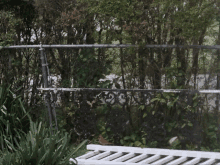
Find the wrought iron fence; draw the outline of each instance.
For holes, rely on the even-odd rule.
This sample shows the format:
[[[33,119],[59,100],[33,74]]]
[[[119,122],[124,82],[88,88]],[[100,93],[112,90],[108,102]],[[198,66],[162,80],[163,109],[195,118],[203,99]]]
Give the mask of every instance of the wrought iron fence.
[[[100,118],[105,118],[101,125],[105,125],[106,133],[113,138],[116,144],[120,144],[119,140],[122,135],[126,135],[136,131],[141,132],[145,132],[145,137],[148,142],[158,141],[157,147],[163,147],[169,137],[176,136],[183,136],[182,143],[183,147],[189,141],[198,145],[204,144],[209,145],[209,141],[215,136],[209,136],[205,133],[212,128],[218,142],[220,128],[219,125],[219,64],[220,60],[215,50],[220,48],[220,46],[204,46],[192,45],[188,46],[180,45],[147,45],[143,46],[131,45],[17,45],[19,46],[1,47],[1,63],[0,67],[1,73],[1,79],[0,84],[5,83],[12,84],[12,86],[26,101],[27,106],[32,107],[38,107],[42,105],[42,97],[45,96],[46,103],[48,110],[50,126],[52,127],[52,120],[55,119],[55,126],[57,126],[56,112],[65,111],[74,114],[66,120],[74,132],[81,136],[88,137],[100,131],[101,127],[97,127]],[[98,81],[113,72],[119,76],[111,81]],[[32,112],[37,118],[39,115],[36,110]],[[210,129],[209,125],[216,125]],[[210,116],[215,120],[210,121]],[[39,51],[35,48],[40,48]]]

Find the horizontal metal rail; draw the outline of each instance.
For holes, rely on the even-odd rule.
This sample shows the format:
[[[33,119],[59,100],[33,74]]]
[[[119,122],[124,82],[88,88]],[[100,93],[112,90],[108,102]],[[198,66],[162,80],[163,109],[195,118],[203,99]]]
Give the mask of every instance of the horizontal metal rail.
[[[139,45],[123,44],[91,44],[73,45],[42,45],[38,44],[40,45],[23,45],[5,46],[0,46],[0,49],[11,49],[28,48],[63,48],[122,48],[135,47],[139,47]],[[206,49],[220,49],[220,45],[208,46],[210,45],[146,45],[143,47],[150,48],[189,48]]]
[[[157,92],[174,93],[186,92],[190,92],[194,93],[192,92],[207,93],[220,93],[220,90],[198,90],[182,89],[114,89],[98,88],[37,88],[38,90],[45,91],[71,91],[69,92],[74,91],[106,91],[123,92],[139,92],[144,91],[153,92]]]

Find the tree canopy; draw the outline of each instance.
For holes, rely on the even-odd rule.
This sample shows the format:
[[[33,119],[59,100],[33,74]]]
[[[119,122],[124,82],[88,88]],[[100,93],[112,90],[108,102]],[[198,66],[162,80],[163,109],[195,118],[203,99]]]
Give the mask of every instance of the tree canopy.
[[[79,74],[75,67],[80,64],[73,63],[76,58],[82,58],[77,62],[82,62],[82,59],[89,64],[88,67],[93,68],[95,64],[100,68],[104,68],[97,74],[95,69],[92,75],[97,75],[96,81],[101,78],[103,74],[107,74],[107,70],[111,73],[110,61],[119,59],[119,63],[112,68],[114,70],[122,76],[124,88],[133,86],[125,82],[125,73],[138,79],[140,88],[144,88],[145,76],[148,76],[154,88],[161,88],[161,76],[171,68],[176,65],[175,73],[177,75],[177,82],[178,86],[185,86],[187,73],[198,74],[199,58],[199,54],[200,50],[194,50],[190,53],[191,61],[188,57],[188,50],[178,48],[174,51],[173,49],[144,49],[143,44],[171,44],[200,45],[204,44],[206,36],[210,34],[214,25],[218,20],[219,11],[219,6],[216,0],[151,0],[146,1],[142,0],[105,0],[103,1],[93,0],[20,0],[12,3],[13,0],[5,0],[1,2],[0,9],[1,33],[0,37],[1,45],[24,44],[37,44],[41,43],[46,44],[109,44],[113,43],[126,44],[136,44],[140,45],[139,49],[123,49],[113,52],[109,50],[99,49],[90,49],[86,51],[81,51],[81,49],[74,49],[72,53],[62,50],[55,52],[51,50],[48,51],[48,60],[52,62],[53,69],[52,72],[60,74],[63,81],[67,81]],[[82,69],[80,73],[86,72],[87,69]],[[92,84],[97,86],[97,81]],[[86,81],[75,78],[82,82]],[[92,57],[95,62],[91,62]],[[168,75],[172,76],[171,71]],[[189,71],[190,64],[192,66]],[[84,74],[86,76],[89,72]]]

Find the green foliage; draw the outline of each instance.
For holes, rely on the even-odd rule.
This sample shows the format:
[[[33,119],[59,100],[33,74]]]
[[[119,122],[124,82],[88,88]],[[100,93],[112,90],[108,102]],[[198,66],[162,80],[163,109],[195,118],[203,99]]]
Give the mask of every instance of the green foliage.
[[[97,123],[97,127],[99,131],[100,131],[102,135],[106,137],[108,135],[107,132],[109,133],[111,131],[110,128],[106,128],[106,122],[102,116],[106,115],[106,114],[108,110],[108,108],[106,104],[102,106],[98,106],[95,110],[98,117],[99,116]]]
[[[36,42],[39,43],[39,39],[45,43],[64,43],[66,42],[75,44],[84,43],[83,38],[87,36],[86,40],[90,37],[91,41],[95,43],[112,42],[118,43],[118,39],[122,38],[123,43],[150,44],[153,39],[156,44],[174,44],[176,39],[181,38],[184,44],[203,44],[204,35],[211,35],[209,31],[212,27],[217,14],[215,8],[217,4],[214,0],[202,0],[199,2],[196,0],[185,1],[171,0],[164,1],[158,0],[140,1],[134,0],[112,0],[100,1],[78,0],[74,2],[67,0],[55,4],[48,1],[37,0],[30,4],[35,6],[38,11],[36,15],[39,19],[33,20],[33,27],[21,26],[21,20],[15,17],[12,12],[0,11],[0,45],[4,45],[13,44],[15,36],[23,36],[28,40],[33,34],[28,32],[33,30],[44,32],[46,36],[36,33]],[[136,47],[134,51],[129,51],[125,53],[125,60],[129,63],[119,63],[124,59],[119,56],[120,54],[119,48],[112,56],[115,63],[112,71],[110,66],[105,63],[103,59],[99,60],[95,56],[97,52],[91,49],[74,52],[75,57],[67,58],[61,53],[55,55],[53,61],[57,63],[60,73],[64,71],[74,75],[75,87],[90,87],[111,88],[112,84],[108,81],[99,83],[98,80],[109,71],[117,72],[120,76],[120,70],[116,66],[126,67],[125,72],[134,75],[134,70],[142,70],[146,74],[146,68],[155,68],[159,66],[147,63],[149,57],[166,65],[165,57],[166,53],[161,54],[163,58],[159,59],[159,53],[152,48],[150,52],[144,52],[144,55],[146,67],[140,68],[140,62],[144,59],[136,51]],[[18,139],[23,132],[20,130],[14,131],[12,128],[16,125],[16,129],[22,126],[20,120],[23,119],[21,114],[17,119],[15,113],[8,113],[9,109],[14,109],[14,111],[24,113],[23,108],[20,109],[23,100],[17,101],[11,97],[10,104],[5,105],[4,98],[0,105],[1,109],[0,128],[2,132],[0,141],[5,144],[10,151],[14,150],[7,142],[12,141],[15,135]],[[179,115],[182,111],[175,106],[179,99],[177,95],[169,93],[165,93],[151,100],[154,105],[145,108],[154,115],[159,105],[163,105],[165,110],[164,114],[171,117],[175,114]],[[181,69],[182,61],[178,61],[169,55],[171,67],[166,68],[161,67],[166,71],[169,84],[165,88],[178,89],[185,88],[182,86],[178,86],[179,77],[186,75]],[[213,123],[207,124],[205,133],[208,140],[216,142],[216,126]],[[123,144],[139,145],[144,141],[135,133],[123,139]],[[105,128],[105,122],[100,119],[99,130],[106,134],[112,131],[110,128]],[[178,126],[177,121],[169,121],[166,125],[169,133]],[[23,59],[18,63],[20,56],[15,55],[16,58],[12,59],[12,64],[17,67],[15,70],[21,66]],[[195,98],[193,105],[182,108],[184,110],[194,112],[197,106],[197,102]],[[70,87],[71,83],[69,77],[62,80],[61,87]],[[182,122],[180,126],[183,128],[187,126],[192,127],[192,123],[181,118]],[[69,124],[65,118],[60,118],[59,128]],[[75,114],[71,107],[65,109],[70,118]],[[15,79],[24,82],[27,77],[21,74]],[[153,79],[156,74],[153,70],[149,70],[152,75],[148,79]],[[101,109],[99,115],[105,114],[105,108]],[[31,59],[29,55],[25,54],[25,60]],[[155,146],[157,142],[149,142],[151,146]],[[142,118],[146,118],[147,114],[145,111]],[[209,60],[204,57],[203,63]],[[197,57],[193,53],[189,53],[193,57]],[[132,68],[129,72],[126,68],[131,68],[132,61]],[[103,53],[103,58],[108,52]],[[146,110],[143,106],[139,109]],[[138,71],[136,77],[140,77]],[[98,33],[97,27],[101,29]],[[215,38],[218,33],[213,34]],[[168,50],[167,54],[172,55]],[[196,58],[190,61],[197,61]],[[67,65],[70,69],[66,70]],[[21,13],[25,13],[29,10],[27,10]],[[65,15],[68,10],[68,16]],[[50,63],[51,58],[47,60]],[[32,19],[24,19],[24,21]],[[31,15],[27,14],[28,18]],[[15,104],[17,106],[10,106]],[[213,147],[217,146],[216,143]]]
[[[182,149],[181,142],[179,139],[176,139],[171,145],[172,146],[168,148],[172,149]],[[186,149],[189,150],[194,150],[198,149],[198,146],[194,144],[190,143],[189,143],[187,144],[186,145]]]
[[[9,86],[4,85],[0,86],[0,134],[1,148],[2,150],[6,149],[12,151],[10,152],[14,151],[14,147],[8,145],[8,142],[11,142],[13,144],[21,139],[21,134],[23,134],[28,131],[29,124],[28,124],[30,119],[31,120],[29,115],[26,111],[23,105],[23,101],[22,101],[20,96],[16,96],[10,89],[10,86]]]
[[[220,138],[219,135],[219,128],[217,126],[215,115],[216,114],[210,113],[204,113],[202,122],[203,124],[203,129],[204,131],[203,136],[204,140],[202,144],[204,148],[211,149],[209,148],[215,149],[219,149],[219,143],[217,139]]]
[[[111,89],[113,84],[113,82],[112,84],[110,80],[105,80],[107,81],[103,81],[98,84],[98,87],[103,88],[107,88]]]
[[[19,162],[17,158],[17,156],[18,156],[16,152],[14,153],[8,152],[10,151],[6,151],[2,153],[4,154],[0,156],[0,163],[6,165],[10,165],[15,164],[13,165],[18,165],[18,161]]]
[[[18,26],[21,22],[21,20],[17,18],[15,18],[15,16],[12,12],[8,11],[0,10],[0,27],[1,25],[0,32],[0,46],[4,46],[11,45],[14,43],[16,34],[16,26]]]
[[[165,113],[167,117],[171,117],[171,119],[174,114],[178,115],[182,114],[179,121],[171,120],[165,124],[166,128],[166,129],[170,134],[174,130],[178,128],[182,129],[186,127],[186,125],[189,129],[194,127],[191,120],[190,122],[188,119],[184,118],[184,114],[181,111],[185,109],[184,113],[191,112],[193,113],[197,111],[197,109],[199,101],[199,95],[195,94],[192,99],[192,104],[190,105],[183,104],[182,110],[180,106],[175,108],[175,104],[179,101],[179,96],[173,93],[165,93],[161,94],[157,94],[155,98],[151,99],[151,102],[154,103],[155,107],[154,108],[158,106],[156,105],[162,104],[164,108],[164,113]],[[208,151],[210,151],[210,148],[215,149],[215,151],[219,151],[219,144],[217,140],[218,136],[219,136],[217,124],[213,114],[211,113],[204,113],[203,117],[202,118],[202,128],[203,132],[201,136],[203,137],[202,139],[201,150]],[[181,143],[180,140],[176,140],[172,145],[171,148],[174,149],[182,149]],[[191,143],[187,143],[189,144],[186,144],[186,149],[191,150],[195,150],[199,147]],[[152,113],[152,115],[156,111],[152,109],[153,107],[149,109]],[[147,116],[147,113],[144,113],[143,118]],[[144,107],[140,107],[141,110]]]
[[[187,127],[187,129],[193,129],[194,127],[192,123],[192,119],[189,119],[185,117],[187,113],[191,116],[193,116],[189,114],[195,114],[193,113],[197,112],[197,108],[199,100],[199,95],[195,94],[192,99],[192,103],[191,105],[187,105],[187,103],[183,101],[180,100],[179,95],[180,94],[170,93],[158,93],[155,98],[151,99],[151,103],[153,104],[146,109],[149,111],[147,114],[146,111],[143,115],[143,118],[145,118],[150,111],[152,115],[156,114],[159,107],[163,107],[162,112],[167,121],[165,124],[165,128],[168,132],[167,136],[178,136],[172,133],[180,129]],[[172,147],[177,149],[181,149],[180,141],[176,141],[172,146]],[[194,146],[190,144],[189,143],[187,147],[191,149],[195,149],[195,146]],[[144,107],[139,107],[142,108]]]
[[[125,146],[140,147],[144,147],[146,146],[146,142],[145,138],[141,138],[137,133],[138,133],[136,130],[136,132],[130,135],[131,136],[126,136],[120,140],[120,143]]]
[[[175,114],[172,114],[176,112],[173,112],[173,111],[175,107],[175,103],[176,104],[179,98],[179,96],[173,93],[164,93],[160,94],[161,93],[157,94],[155,98],[151,99],[151,102],[154,103],[155,108],[156,107],[160,104],[162,104],[164,108],[164,112],[166,116],[171,116]],[[176,113],[179,114],[180,112],[179,113],[178,109]],[[155,113],[154,109],[152,112],[153,113]]]
[[[99,82],[98,80],[101,78],[104,78],[103,74],[106,74],[107,68],[111,67],[110,66],[102,62],[100,62],[96,59],[94,55],[94,51],[90,49],[82,49],[78,58],[77,57],[77,61],[78,65],[74,67],[76,77],[76,81],[78,85],[78,87],[98,87],[96,86],[100,83]],[[101,83],[100,85],[102,86]],[[105,86],[107,85],[106,83]]]
[[[70,104],[65,104],[65,106],[61,106],[61,108],[58,108],[56,109],[58,113],[57,112],[57,117],[58,129],[60,130],[64,130],[71,133],[73,132],[74,123],[73,125],[73,119],[75,115],[75,111],[79,108],[74,105],[72,104],[74,103],[68,103]],[[75,141],[76,140],[73,136],[75,135],[71,134],[71,142]]]
[[[38,123],[31,122],[30,126],[30,130],[29,132],[23,140],[19,143],[17,143],[17,147],[15,155],[16,161],[13,162],[13,164],[34,164],[38,165],[45,164],[49,165],[68,164],[69,160],[87,141],[88,140],[86,140],[79,145],[76,149],[71,151],[70,153],[69,151],[69,147],[70,135],[69,136],[67,132],[62,132],[58,131],[53,135],[51,135],[50,130],[43,125],[41,121],[38,126]],[[11,160],[7,160],[7,158],[11,155],[6,153],[0,161],[4,164],[10,164]],[[69,153],[67,156],[68,151]],[[13,147],[13,145],[10,146]]]
[[[155,7],[159,6],[160,4],[160,12],[157,19],[163,22],[168,20],[163,17],[163,14],[169,12],[170,14],[171,20],[174,20],[173,24],[174,28],[170,30],[172,34],[173,32],[175,36],[180,36],[188,40],[191,38],[196,38],[197,40],[200,36],[203,29],[207,27],[212,25],[215,17],[215,13],[218,11],[213,7],[213,1],[208,1],[204,0],[199,5],[198,1],[194,0],[190,1],[173,1],[167,0],[169,1],[163,1],[157,0],[151,5]],[[177,29],[181,29],[181,31],[177,31]],[[170,7],[172,6],[172,10]],[[172,12],[169,10],[170,8]]]
[[[50,129],[46,128],[46,125],[42,124],[42,122],[38,123],[33,123],[29,115],[24,108],[20,96],[15,96],[15,94],[10,90],[10,86],[0,86],[0,110],[1,108],[0,117],[0,139],[1,143],[0,164],[10,165],[13,164],[17,165],[24,164],[49,164],[53,165],[56,164],[68,164],[70,158],[73,158],[73,155],[85,144],[87,140],[82,143],[74,150],[69,145],[71,134],[70,135],[62,130],[57,132],[53,135],[51,135]],[[28,126],[30,121],[30,131],[28,132],[26,127]]]
[[[181,149],[181,145],[180,140],[179,141],[178,139],[174,141],[171,146],[171,149]]]

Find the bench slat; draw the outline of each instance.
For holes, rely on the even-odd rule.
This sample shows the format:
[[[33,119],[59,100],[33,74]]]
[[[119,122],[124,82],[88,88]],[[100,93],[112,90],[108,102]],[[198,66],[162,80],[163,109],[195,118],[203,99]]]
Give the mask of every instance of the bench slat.
[[[206,161],[198,165],[205,165],[214,163],[216,159],[210,159]]]
[[[160,161],[157,161],[151,164],[154,165],[163,164],[175,158],[173,157],[175,156],[168,156],[164,158],[159,160]]]
[[[200,158],[195,158],[191,160],[186,162],[187,163],[182,164],[185,165],[193,165],[197,163],[202,159]]]
[[[181,157],[167,164],[168,165],[174,165],[179,164],[187,160],[187,157]]]
[[[220,162],[220,153],[212,152],[197,151],[175,150],[167,149],[145,148],[136,147],[114,146],[106,146],[90,144],[91,145],[87,145],[87,149],[92,151],[86,154],[76,158],[79,165],[94,165],[98,164],[107,165],[148,165],[146,164],[157,165],[163,164],[170,165],[175,165],[179,164],[188,165],[198,164],[203,165],[210,165],[214,163]],[[71,158],[70,161],[74,161]]]
[[[134,153],[130,153],[130,154],[125,155],[114,160],[112,161],[115,162],[121,162],[134,156],[136,155]]]

